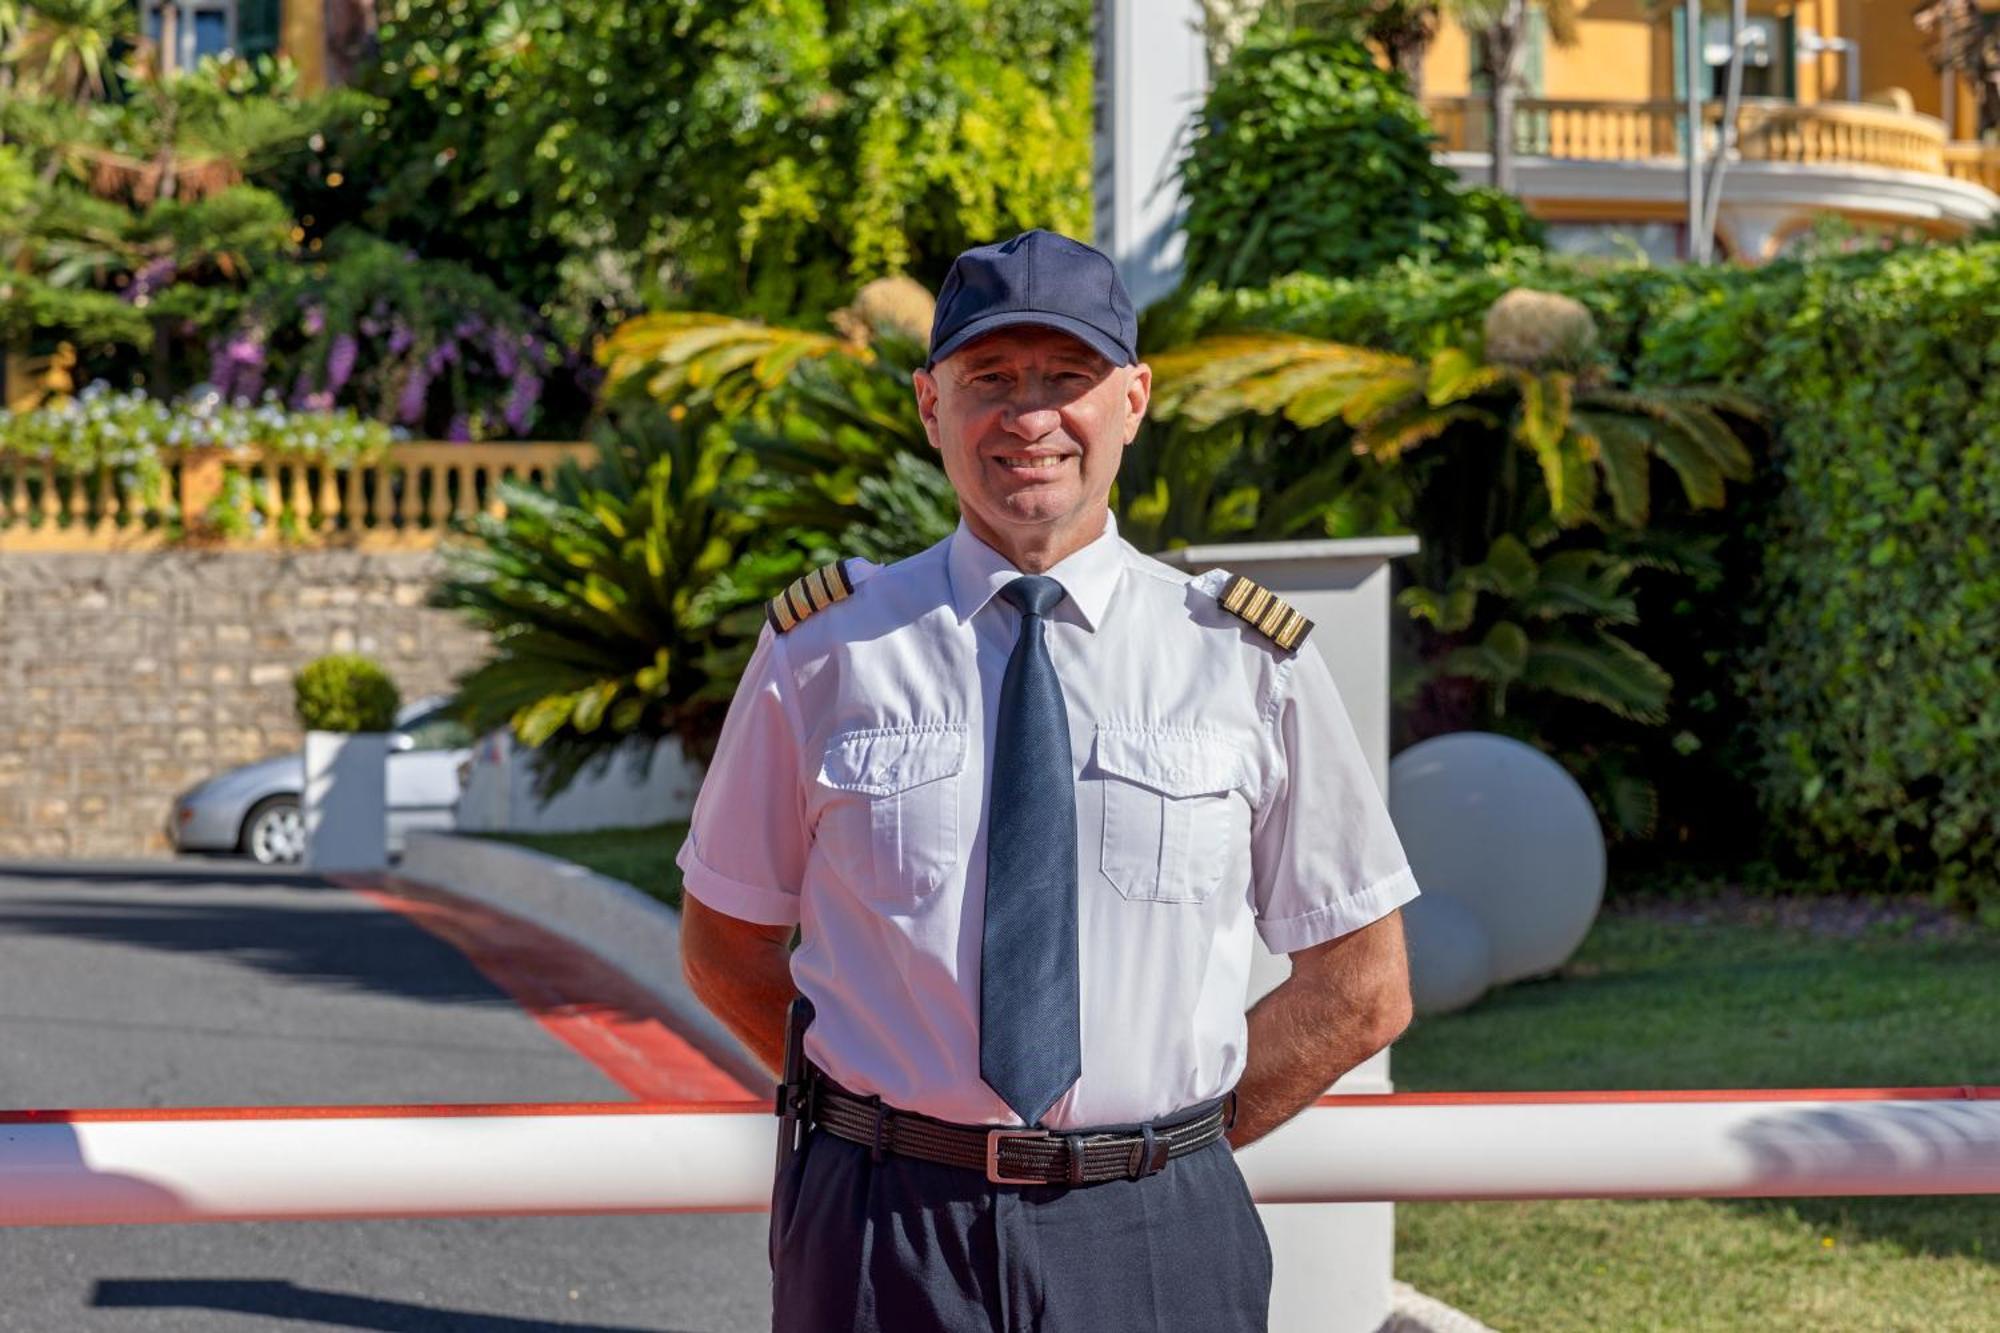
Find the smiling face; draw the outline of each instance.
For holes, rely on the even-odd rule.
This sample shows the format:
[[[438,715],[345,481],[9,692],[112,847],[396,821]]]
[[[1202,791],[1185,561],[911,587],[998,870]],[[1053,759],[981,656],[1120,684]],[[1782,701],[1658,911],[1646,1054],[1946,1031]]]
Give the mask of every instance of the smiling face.
[[[1120,367],[1071,335],[1042,326],[1015,326],[978,338],[912,378],[929,442],[939,451],[969,529],[1025,572],[1040,572],[1102,534],[1108,497],[1126,446],[1136,434],[1149,401],[1151,372],[1144,362]]]

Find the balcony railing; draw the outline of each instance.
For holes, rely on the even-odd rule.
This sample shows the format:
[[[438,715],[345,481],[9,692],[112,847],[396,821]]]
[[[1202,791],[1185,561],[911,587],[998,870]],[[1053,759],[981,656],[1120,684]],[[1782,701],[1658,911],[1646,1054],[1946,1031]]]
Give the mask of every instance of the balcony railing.
[[[2000,144],[1964,141],[1954,141],[1945,146],[1945,167],[1951,177],[1980,185],[1989,190],[2000,193]]]
[[[1945,125],[1933,117],[1869,103],[1826,102],[1803,105],[1779,99],[1744,99],[1737,126],[1738,154],[1745,161],[1868,166],[1959,177],[1992,187],[2000,172],[2000,156],[1984,152],[1982,145],[1948,143]],[[1524,98],[1517,105],[1514,141],[1517,154],[1575,160],[1640,160],[1682,156],[1682,105],[1674,101],[1618,101]],[[1493,145],[1489,103],[1479,98],[1433,98],[1424,105],[1445,150],[1485,152]],[[1719,140],[1721,106],[1713,101],[1704,107],[1704,151],[1713,152]]]
[[[480,512],[504,513],[496,482],[509,477],[545,486],[564,458],[590,459],[597,449],[588,443],[414,443],[394,444],[378,461],[350,470],[280,457],[203,451],[180,455],[169,463],[166,486],[143,487],[132,470],[106,466],[85,474],[49,462],[0,452],[0,551],[97,551],[140,550],[181,543],[228,547],[333,546],[366,549],[422,549],[434,545],[454,519]]]

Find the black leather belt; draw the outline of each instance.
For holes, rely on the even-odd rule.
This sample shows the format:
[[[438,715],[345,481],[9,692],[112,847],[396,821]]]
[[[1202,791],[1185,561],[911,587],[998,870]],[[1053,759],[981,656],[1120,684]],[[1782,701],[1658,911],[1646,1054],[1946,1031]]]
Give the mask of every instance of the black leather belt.
[[[878,1097],[853,1094],[816,1069],[812,1070],[811,1122],[834,1135],[872,1149],[878,1158],[883,1151],[983,1172],[991,1183],[1080,1185],[1116,1179],[1137,1179],[1160,1172],[1169,1160],[1200,1150],[1220,1138],[1234,1122],[1235,1098],[1233,1091],[1214,1107],[1181,1120],[1147,1125],[1130,1132],[1067,1132],[1028,1128],[963,1125],[887,1106]]]

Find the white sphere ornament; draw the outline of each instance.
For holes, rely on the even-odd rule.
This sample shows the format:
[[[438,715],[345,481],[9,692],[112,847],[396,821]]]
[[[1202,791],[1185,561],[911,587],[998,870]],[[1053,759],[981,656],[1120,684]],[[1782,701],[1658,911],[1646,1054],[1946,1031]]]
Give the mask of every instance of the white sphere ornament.
[[[1418,1016],[1450,1012],[1470,1005],[1488,989],[1491,979],[1491,948],[1484,925],[1474,913],[1442,890],[1420,885],[1421,893],[1402,908],[1413,1009]]]
[[[1421,892],[1440,891],[1471,911],[1485,928],[1491,955],[1492,985],[1554,972],[1570,957],[1588,932],[1602,901],[1606,872],[1605,840],[1592,806],[1580,786],[1558,763],[1530,745],[1499,734],[1467,731],[1434,737],[1403,750],[1390,762],[1389,807]]]

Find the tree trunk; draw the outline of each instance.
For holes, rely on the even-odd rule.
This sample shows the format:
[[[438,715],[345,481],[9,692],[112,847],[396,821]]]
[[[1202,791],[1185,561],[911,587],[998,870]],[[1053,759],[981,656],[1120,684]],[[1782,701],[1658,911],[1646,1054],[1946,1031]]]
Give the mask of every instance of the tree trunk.
[[[374,0],[324,0],[325,72],[328,85],[337,86],[350,82],[356,69],[369,58],[374,48],[378,19]]]
[[[1411,3],[1383,7],[1370,32],[1394,70],[1402,76],[1412,96],[1421,98],[1423,90],[1423,65],[1436,33],[1438,14],[1436,5]]]
[[[1521,69],[1525,55],[1529,12],[1527,0],[1506,0],[1495,23],[1481,30],[1484,52],[1483,66],[1488,80],[1491,135],[1491,185],[1497,189],[1511,194],[1515,188],[1515,125]]]

